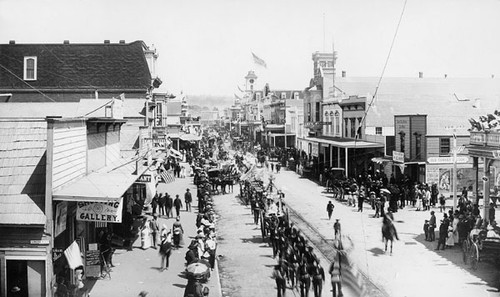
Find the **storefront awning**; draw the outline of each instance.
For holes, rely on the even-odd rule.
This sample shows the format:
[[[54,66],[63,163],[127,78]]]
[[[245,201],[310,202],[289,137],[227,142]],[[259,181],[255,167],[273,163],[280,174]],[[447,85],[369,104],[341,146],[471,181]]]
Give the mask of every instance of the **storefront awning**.
[[[67,185],[60,189],[56,190],[53,194],[53,200],[60,201],[84,201],[93,202],[118,201],[127,190],[137,179],[142,173],[148,169],[148,166],[139,166],[139,172],[136,172],[136,161],[134,159],[126,161],[122,160],[121,164],[106,167],[81,178],[74,182]],[[141,164],[144,160],[139,160]]]
[[[201,136],[195,134],[191,134],[190,133],[186,134],[182,134],[180,135],[180,139],[186,141],[197,141],[201,140]]]
[[[380,164],[391,162],[393,162],[392,158],[380,157],[375,157],[370,160],[375,163]]]
[[[17,195],[0,195],[0,224],[17,225],[44,225],[46,222],[46,218],[44,212],[42,211],[44,196],[29,196],[25,194],[21,194]]]
[[[172,148],[170,148],[170,151],[168,156],[172,156],[179,159],[182,159],[183,157],[182,153],[177,150],[176,150]]]
[[[330,144],[330,145],[342,148],[383,148],[384,144],[372,142],[370,142],[362,140],[351,140],[343,139],[342,141],[338,141],[313,137],[305,137],[300,139],[302,139],[302,140],[319,143],[326,144]]]

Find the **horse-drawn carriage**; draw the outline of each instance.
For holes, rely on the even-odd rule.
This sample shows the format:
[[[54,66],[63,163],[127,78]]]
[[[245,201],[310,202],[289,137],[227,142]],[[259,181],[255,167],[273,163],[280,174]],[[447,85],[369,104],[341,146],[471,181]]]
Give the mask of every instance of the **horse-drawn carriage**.
[[[463,260],[465,264],[470,264],[472,269],[476,270],[479,262],[491,262],[499,268],[500,268],[500,229],[490,225],[486,228],[476,228],[472,229],[462,244],[462,250]]]

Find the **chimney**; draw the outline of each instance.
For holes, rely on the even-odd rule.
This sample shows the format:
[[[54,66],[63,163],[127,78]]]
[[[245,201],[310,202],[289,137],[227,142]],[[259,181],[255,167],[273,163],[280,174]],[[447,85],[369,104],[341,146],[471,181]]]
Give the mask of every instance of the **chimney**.
[[[14,45],[15,44],[15,40],[11,40],[10,39],[9,44]]]
[[[346,76],[346,71],[342,71],[341,74],[344,79]]]
[[[63,44],[69,44],[70,43],[69,40],[64,40]]]
[[[423,78],[423,72],[419,72],[419,78]]]
[[[104,44],[110,44],[110,40],[104,40]]]
[[[447,74],[444,74],[444,78],[447,78]]]
[[[119,43],[121,44],[125,44],[125,40],[120,40]]]

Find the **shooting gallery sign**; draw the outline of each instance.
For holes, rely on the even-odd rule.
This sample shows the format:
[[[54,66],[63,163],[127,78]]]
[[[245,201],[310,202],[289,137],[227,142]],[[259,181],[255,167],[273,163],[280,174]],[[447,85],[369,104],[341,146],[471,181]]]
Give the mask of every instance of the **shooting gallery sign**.
[[[82,221],[102,222],[113,223],[121,223],[122,221],[123,197],[119,201],[99,202],[78,202],[77,207],[77,220]]]

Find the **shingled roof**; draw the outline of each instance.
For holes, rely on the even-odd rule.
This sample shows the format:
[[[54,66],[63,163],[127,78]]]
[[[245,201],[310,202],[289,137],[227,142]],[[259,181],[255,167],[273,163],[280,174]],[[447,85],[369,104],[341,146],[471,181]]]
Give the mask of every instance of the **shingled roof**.
[[[67,43],[55,44],[0,44],[0,64],[4,67],[0,67],[0,90],[13,90],[32,89],[22,81],[24,56],[37,56],[37,79],[28,83],[34,87],[40,89],[121,89],[125,90],[136,89],[147,89],[151,83],[151,76],[144,52],[145,44],[141,40],[130,43],[122,43],[114,44],[110,43],[96,44],[71,44]]]
[[[11,120],[7,119],[0,121],[0,224],[27,225],[35,224],[38,225],[44,225],[46,219],[43,210],[45,190],[45,179],[46,159],[45,161],[47,130],[47,124],[44,119],[36,120]]]

